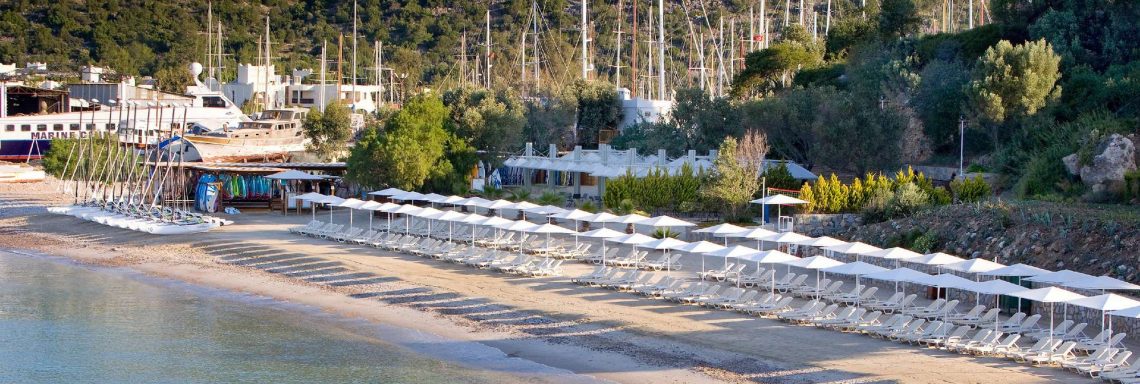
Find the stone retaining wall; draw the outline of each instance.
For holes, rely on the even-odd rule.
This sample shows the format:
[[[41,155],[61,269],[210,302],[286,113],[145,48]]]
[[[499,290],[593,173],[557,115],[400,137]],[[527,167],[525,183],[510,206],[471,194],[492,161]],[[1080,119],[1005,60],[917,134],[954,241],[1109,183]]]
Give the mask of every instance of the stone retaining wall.
[[[794,214],[795,232],[814,237],[835,235],[856,226],[861,225],[862,221],[860,215],[854,214]]]

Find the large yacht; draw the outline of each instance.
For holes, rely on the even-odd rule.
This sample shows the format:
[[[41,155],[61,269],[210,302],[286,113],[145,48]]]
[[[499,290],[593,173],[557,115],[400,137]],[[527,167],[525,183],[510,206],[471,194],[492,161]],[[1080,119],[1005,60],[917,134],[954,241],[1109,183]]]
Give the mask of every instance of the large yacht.
[[[307,140],[303,133],[303,123],[308,110],[300,108],[269,109],[261,113],[257,120],[242,123],[235,129],[224,129],[194,134],[188,134],[172,141],[155,153],[161,157],[170,154],[174,160],[181,154],[183,161],[221,162],[262,161],[279,160],[287,158],[291,153],[304,151]]]

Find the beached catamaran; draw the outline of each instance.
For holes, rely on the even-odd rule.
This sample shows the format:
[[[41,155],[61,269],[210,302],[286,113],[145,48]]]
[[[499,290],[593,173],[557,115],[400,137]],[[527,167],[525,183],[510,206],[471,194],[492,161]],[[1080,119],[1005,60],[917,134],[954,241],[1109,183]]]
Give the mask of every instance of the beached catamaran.
[[[69,215],[105,225],[160,235],[200,233],[232,222],[192,212],[186,198],[188,179],[183,171],[183,162],[170,154],[171,146],[149,146],[141,151],[116,139],[113,133],[102,133],[76,141],[69,152],[62,176],[61,190],[74,195],[73,205],[48,208],[50,213]],[[172,131],[166,138],[157,130],[154,139],[160,142],[168,140],[176,133]],[[184,123],[178,135],[185,135]],[[163,159],[146,163],[145,159]]]

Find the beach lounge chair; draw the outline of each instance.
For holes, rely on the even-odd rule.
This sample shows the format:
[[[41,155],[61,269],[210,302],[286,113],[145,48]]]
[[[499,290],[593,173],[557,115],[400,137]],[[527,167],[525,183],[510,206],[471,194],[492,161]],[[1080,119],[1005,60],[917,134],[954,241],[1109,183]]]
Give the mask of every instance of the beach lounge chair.
[[[706,290],[698,294],[683,296],[685,297],[679,297],[673,300],[674,301],[687,304],[697,304],[699,300],[714,298],[718,296],[723,287],[724,286],[712,284],[708,286]]]
[[[856,330],[860,326],[869,326],[878,324],[883,317],[883,312],[879,311],[869,311],[865,308],[859,308],[863,314],[851,317],[845,322],[831,325],[830,328],[843,332],[851,332]]]
[[[616,269],[602,266],[599,266],[594,272],[575,278],[571,279],[571,282],[580,285],[589,285],[596,281],[609,279],[617,275],[620,271]],[[597,270],[600,269],[600,272]]]
[[[679,261],[682,255],[678,254],[667,254],[669,255],[664,255],[660,258],[652,261],[644,261],[638,266],[641,268],[659,271],[670,269],[671,270],[680,269],[681,265]]]
[[[1062,341],[1060,345],[1054,350],[1033,355],[1025,358],[1024,361],[1028,362],[1034,365],[1049,364],[1059,363],[1061,361],[1074,358],[1073,351],[1077,342],[1073,341]]]
[[[617,257],[619,250],[618,248],[610,248],[606,250],[604,255],[600,252],[596,254],[591,254],[591,255],[582,257],[580,260],[584,262],[602,265],[604,260],[608,260]]]
[[[716,308],[723,309],[733,309],[733,305],[734,306],[741,303],[747,303],[752,301],[755,297],[759,295],[759,292],[754,290],[746,290],[743,294],[733,300],[723,300],[720,302],[710,305]]]
[[[1099,362],[1089,365],[1076,368],[1078,373],[1087,374],[1091,377],[1095,378],[1104,372],[1110,371],[1129,366],[1128,360],[1132,355],[1132,351],[1121,351],[1114,356],[1109,361],[1102,364]]]
[[[868,311],[864,308],[846,307],[830,319],[822,319],[818,321],[814,321],[813,323],[816,327],[825,328],[830,328],[834,326],[843,325],[861,319],[863,315]]]
[[[786,282],[784,283],[777,282],[774,286],[775,290],[783,293],[787,293],[799,287],[803,287],[805,282],[809,276],[806,274],[799,274],[801,275],[796,275]]]
[[[710,270],[698,273],[698,277],[704,280],[714,280],[720,282],[725,282],[730,275],[739,275],[748,265],[743,263],[739,264],[730,263],[723,270]]]
[[[1019,346],[1016,346],[1005,353],[1005,357],[1018,361],[1024,361],[1027,359],[1038,355],[1052,353],[1063,341],[1054,339],[1043,339],[1027,348],[1023,348]]]
[[[1055,325],[1055,326],[1052,330],[1048,329],[1042,329],[1031,332],[1023,332],[1023,335],[1034,340],[1037,340],[1050,337],[1057,338],[1067,332],[1069,328],[1074,325],[1074,321],[1067,319]]]
[[[633,288],[632,291],[638,294],[648,296],[655,296],[658,292],[676,287],[684,282],[671,276],[664,276],[656,282]]]
[[[970,326],[976,328],[984,324],[993,324],[1000,312],[1000,308],[991,308],[979,317],[970,318],[965,316],[951,321],[957,324]]]
[[[297,226],[288,228],[288,232],[296,234],[304,230],[313,230],[318,228],[324,224],[320,221],[316,220],[312,220],[306,224],[301,226]]]
[[[990,337],[993,331],[989,329],[982,329],[975,333],[973,337],[968,339],[964,337],[956,338],[948,338],[940,345],[948,351],[955,351],[963,347],[977,344],[986,341],[986,339]]]
[[[926,320],[922,318],[914,318],[901,326],[893,327],[885,331],[877,333],[880,337],[886,338],[893,341],[902,336],[912,334],[920,331],[922,326],[926,324]]]
[[[1127,363],[1127,359],[1123,359],[1120,364],[1105,365],[1098,371],[1089,371],[1090,376],[1097,377],[1109,382],[1133,379],[1140,379],[1140,359],[1135,360],[1132,364]]]
[[[1084,332],[1088,325],[1087,323],[1079,323],[1069,328],[1068,331],[1061,335],[1054,337],[1058,337],[1063,340],[1079,340],[1085,337]]]
[[[966,336],[972,328],[969,326],[962,326],[952,327],[950,323],[946,323],[940,333],[936,333],[924,338],[920,339],[918,343],[932,348],[936,348],[940,347],[950,340],[959,340]]]
[[[987,307],[983,305],[976,305],[968,311],[964,313],[949,313],[944,316],[944,320],[953,322],[957,323],[957,321],[969,318],[978,318]]]
[[[698,295],[707,290],[709,284],[702,282],[696,282],[687,285],[681,289],[676,291],[662,293],[659,297],[666,300],[673,301],[677,300],[679,298],[685,297],[693,295]]]
[[[1120,350],[1115,348],[1103,347],[1090,352],[1084,356],[1077,357],[1060,362],[1062,368],[1075,371],[1078,366],[1087,365],[1096,362],[1104,363],[1110,361]]]
[[[782,320],[795,323],[807,322],[816,318],[823,319],[835,313],[838,309],[838,304],[833,304],[825,305],[822,301],[819,306],[814,307],[810,310],[801,312],[799,311],[780,314],[776,317]]]
[[[1022,323],[1007,327],[1004,324],[998,329],[1007,333],[1015,333],[1024,334],[1038,330],[1037,325],[1042,316],[1039,314],[1034,314],[1034,315],[1027,317]]]
[[[362,228],[350,227],[349,229],[337,234],[330,237],[340,243],[345,243],[348,239],[353,238],[362,234],[365,230]]]
[[[732,287],[722,291],[718,296],[709,298],[702,298],[696,299],[694,303],[708,307],[716,307],[721,304],[735,302],[747,292],[744,288]]]
[[[1005,338],[998,341],[965,347],[962,351],[972,354],[981,356],[994,355],[1000,355],[1018,347],[1017,346],[1017,341],[1021,338],[1021,334],[1010,334],[1005,336]],[[1003,332],[994,332],[999,335]]]
[[[730,279],[729,281],[737,286],[748,287],[758,287],[769,284],[775,276],[775,270],[766,270],[762,268],[753,273],[740,276],[734,279]]]
[[[1095,349],[1104,346],[1115,347],[1119,346],[1127,334],[1123,332],[1111,334],[1113,335],[1105,341],[1087,340],[1089,341],[1078,341],[1076,349],[1086,351]]]
[[[870,303],[865,306],[873,309],[882,310],[889,313],[899,312],[900,310],[909,306],[917,298],[917,294],[910,294],[893,301],[888,300],[881,303]],[[896,296],[892,296],[893,299]]]
[[[951,325],[942,321],[932,321],[927,323],[924,327],[908,334],[896,336],[895,341],[911,344],[917,343],[921,339],[934,337],[938,335],[942,335],[943,328],[951,327]]]

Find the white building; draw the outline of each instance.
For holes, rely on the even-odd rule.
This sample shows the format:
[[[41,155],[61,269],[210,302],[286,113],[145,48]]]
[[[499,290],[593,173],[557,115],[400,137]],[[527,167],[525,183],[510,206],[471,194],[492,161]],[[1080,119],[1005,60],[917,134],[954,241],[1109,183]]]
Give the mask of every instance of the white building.
[[[233,81],[222,86],[222,92],[233,101],[236,105],[240,106],[250,99],[263,97],[267,91],[269,95],[270,107],[284,106],[286,101],[286,88],[288,79],[275,75],[275,65],[263,66],[248,64],[239,64],[237,70],[237,78]]]
[[[625,88],[618,88],[618,94],[622,104],[623,118],[619,128],[624,129],[640,122],[657,122],[667,118],[673,107],[674,102],[671,100],[656,100],[640,98],[633,98],[629,89]]]
[[[341,100],[355,112],[373,113],[377,110],[379,103],[385,91],[385,87],[378,85],[341,85],[339,98],[336,84],[292,84],[287,87],[289,97],[286,103],[290,105],[309,108],[317,107],[322,110],[330,103],[336,100]],[[323,101],[324,105],[318,105]]]
[[[0,63],[0,75],[4,75],[13,74],[17,69],[15,63],[10,64],[6,64]]]
[[[105,71],[104,68],[92,66],[85,66],[81,68],[80,75],[80,81],[87,83],[101,83],[102,81],[101,77]]]

